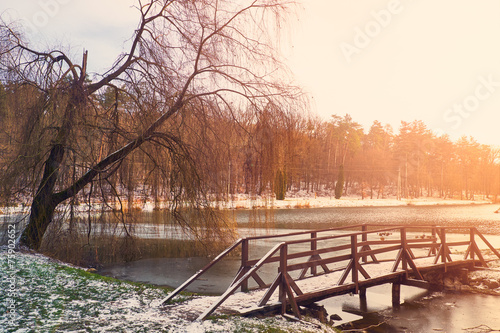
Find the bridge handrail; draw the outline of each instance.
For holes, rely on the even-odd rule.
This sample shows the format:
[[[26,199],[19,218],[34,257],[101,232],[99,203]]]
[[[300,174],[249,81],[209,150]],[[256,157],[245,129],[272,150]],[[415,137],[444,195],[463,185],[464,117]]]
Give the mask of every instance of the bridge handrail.
[[[349,229],[353,229],[361,227],[367,227],[371,226],[382,227],[390,227],[390,229],[399,229],[402,225],[386,224],[357,224],[353,225],[338,227],[327,228],[314,230],[301,231],[283,234],[268,235],[256,236],[245,237],[246,240],[259,240],[264,239],[279,238],[296,236],[300,235],[311,234],[312,232],[319,233],[334,231]],[[413,229],[422,229],[433,228],[438,227],[435,225],[407,225],[406,228]],[[465,226],[461,228],[466,228]]]
[[[246,241],[275,238],[288,237],[294,236],[301,235],[311,234],[311,231],[303,231],[301,232],[297,232],[278,235],[273,235],[255,236],[240,238],[234,243],[215,258],[200,270],[198,271],[166,297],[161,303],[161,305],[165,305],[167,303],[177,295],[184,290],[192,283],[228,254],[241,244]],[[316,233],[335,231],[338,230],[351,229],[364,226],[364,224],[359,224],[357,225],[340,227],[328,228],[312,231]],[[312,240],[324,240],[321,238],[309,238],[303,242],[309,242]],[[364,232],[365,233],[370,233],[375,231]],[[342,237],[346,237],[343,235],[336,235]],[[393,230],[393,228],[388,230]]]
[[[248,290],[248,281],[251,277],[257,281],[260,288],[268,287],[257,274],[257,270],[265,264],[279,261],[281,273],[295,270],[304,269],[298,280],[304,278],[308,270],[311,269],[311,275],[316,275],[316,268],[323,267],[325,273],[332,271],[325,265],[337,262],[350,260],[338,285],[343,284],[347,275],[351,270],[353,283],[358,287],[358,269],[366,278],[370,278],[359,262],[361,258],[364,263],[369,255],[377,262],[375,254],[391,252],[399,250],[393,270],[395,272],[400,262],[404,271],[412,270],[421,279],[419,270],[413,261],[414,256],[410,248],[430,248],[428,256],[432,253],[435,257],[435,265],[440,258],[446,268],[446,263],[452,261],[449,246],[469,246],[464,257],[465,261],[469,255],[472,261],[477,254],[482,265],[486,264],[473,237],[477,234],[489,248],[500,258],[500,254],[475,227],[444,227],[432,225],[383,225],[361,224],[353,226],[339,227],[308,231],[304,231],[278,235],[271,235],[247,237],[239,239],[165,298],[160,304],[164,305],[241,244],[242,248],[240,269],[234,280],[220,299],[197,319],[204,319],[209,315],[232,294],[240,287],[244,290]],[[249,241],[261,239],[282,238],[299,235],[310,235],[310,237],[279,242],[259,260],[248,260]],[[470,240],[447,242],[446,237],[446,229],[468,229],[470,234]],[[398,229],[401,238],[382,241],[374,240],[368,241],[368,234],[384,233]],[[407,239],[407,229],[423,229],[431,229],[432,236],[420,239]],[[326,248],[317,249],[317,242],[332,240],[341,238],[351,238],[350,244],[339,245]],[[311,250],[286,254],[289,245],[311,243]],[[362,227],[362,231],[358,231],[318,237],[318,233],[357,228]],[[290,283],[293,287],[295,279],[285,276],[280,283]],[[302,258],[310,258],[306,261],[288,264],[288,260],[300,259]],[[337,254],[331,257],[321,258],[319,254],[337,252]],[[391,245],[395,245],[372,249],[370,245]],[[267,293],[272,293],[278,282],[275,281]],[[378,229],[368,230],[369,226],[383,227]],[[338,253],[350,248],[352,253]],[[291,301],[295,302],[289,290]],[[283,257],[282,250],[284,246],[285,257]],[[279,249],[280,255],[274,256]],[[290,285],[282,287],[290,289]],[[358,241],[360,235],[362,240]],[[284,300],[286,304],[286,295]]]
[[[283,242],[276,245],[265,255],[247,272],[237,281],[229,287],[223,295],[221,295],[219,299],[207,310],[200,315],[197,320],[204,320],[208,316],[221,304],[232,294],[236,291],[236,289],[240,287],[242,283],[246,280],[264,264],[268,258],[272,256],[286,244]]]

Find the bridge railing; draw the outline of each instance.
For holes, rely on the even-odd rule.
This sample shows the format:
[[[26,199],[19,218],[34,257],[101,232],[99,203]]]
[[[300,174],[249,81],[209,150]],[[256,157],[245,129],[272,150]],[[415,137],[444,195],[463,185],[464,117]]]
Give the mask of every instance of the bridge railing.
[[[383,261],[395,261],[391,272],[397,272],[399,265],[407,278],[411,274],[418,280],[424,280],[415,262],[415,258],[434,257],[433,264],[442,264],[446,270],[446,264],[453,261],[451,248],[466,247],[464,258],[476,261],[476,256],[481,265],[487,266],[476,241],[477,235],[500,259],[500,255],[476,228],[467,228],[466,240],[448,241],[445,227],[415,225],[416,226],[374,225],[363,224],[354,226],[297,232],[281,235],[270,235],[242,238],[237,241],[189,279],[168,296],[161,304],[165,304],[227,255],[241,246],[241,261],[239,270],[230,286],[223,295],[198,318],[202,320],[208,316],[239,288],[243,291],[248,291],[250,278],[257,283],[256,289],[267,289],[258,306],[265,306],[277,289],[282,314],[286,313],[287,306],[290,305],[295,315],[300,318],[297,301],[308,296],[297,286],[297,281],[335,271],[342,271],[336,286],[348,284],[354,286],[354,291],[358,293],[360,281],[367,280],[372,278],[363,266],[369,263],[379,263]],[[258,240],[275,240],[279,241],[264,256],[250,260],[250,249],[252,242]],[[273,281],[266,282],[259,272],[265,265],[278,269]],[[351,281],[345,282],[350,275]]]

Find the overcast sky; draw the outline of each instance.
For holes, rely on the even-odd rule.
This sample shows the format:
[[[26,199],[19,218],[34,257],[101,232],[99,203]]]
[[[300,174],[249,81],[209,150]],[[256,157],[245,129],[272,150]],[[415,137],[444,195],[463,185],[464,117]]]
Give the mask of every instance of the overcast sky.
[[[433,131],[449,133],[454,140],[463,135],[470,135],[482,143],[500,145],[500,25],[500,1],[494,0],[471,1],[467,0],[369,0],[306,0],[304,8],[285,33],[284,43],[290,43],[290,47],[284,49],[298,81],[311,95],[314,101],[314,110],[325,120],[333,114],[343,115],[348,113],[367,130],[375,120],[392,125],[396,133],[401,121],[423,120]],[[100,72],[110,66],[117,56],[126,46],[138,19],[137,11],[131,7],[133,0],[2,0],[0,10],[28,26],[28,31],[34,31],[37,42],[52,45],[55,41],[64,46],[71,45],[73,55],[79,55],[84,48],[89,50],[89,65],[92,70]]]

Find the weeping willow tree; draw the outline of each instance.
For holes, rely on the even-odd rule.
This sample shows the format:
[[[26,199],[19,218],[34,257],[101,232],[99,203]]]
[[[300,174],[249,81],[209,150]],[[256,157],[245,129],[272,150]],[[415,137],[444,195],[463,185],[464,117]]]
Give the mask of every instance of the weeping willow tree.
[[[92,54],[85,52],[77,62],[60,49],[38,50],[25,40],[21,27],[14,22],[2,22],[0,26],[0,75],[2,82],[14,94],[30,94],[18,105],[25,120],[18,136],[15,155],[4,169],[3,178],[16,181],[4,182],[23,189],[30,200],[30,215],[19,243],[33,249],[39,249],[45,233],[62,207],[84,196],[88,199],[105,190],[117,197],[124,191],[123,176],[119,182],[117,175],[126,165],[130,174],[139,157],[150,162],[155,175],[168,187],[171,211],[176,221],[196,234],[198,238],[224,237],[223,227],[210,211],[211,196],[217,188],[208,183],[210,178],[205,167],[209,152],[186,142],[186,136],[200,136],[197,130],[186,131],[186,119],[193,116],[202,126],[216,126],[214,114],[222,110],[237,113],[235,108],[250,109],[258,112],[271,102],[278,106],[298,101],[299,91],[289,83],[289,74],[280,59],[276,40],[282,21],[293,4],[285,0],[220,1],[153,0],[137,2],[139,23],[132,37],[129,51],[120,55],[105,73],[89,73],[87,63]],[[182,213],[187,209],[203,209],[207,216],[197,225]],[[193,142],[204,141],[199,137]]]

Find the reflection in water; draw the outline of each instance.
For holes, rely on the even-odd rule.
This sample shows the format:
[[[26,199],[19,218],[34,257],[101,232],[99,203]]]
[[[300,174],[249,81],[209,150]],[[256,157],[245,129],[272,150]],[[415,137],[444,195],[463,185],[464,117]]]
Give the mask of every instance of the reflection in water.
[[[353,329],[359,329],[364,332],[376,333],[381,332],[411,332],[416,333],[439,332],[484,332],[471,329],[482,325],[489,327],[494,331],[500,327],[500,319],[498,315],[498,308],[500,300],[497,296],[451,292],[435,292],[431,293],[414,287],[402,286],[402,297],[404,301],[399,309],[395,310],[391,306],[391,286],[387,284],[367,289],[367,300],[364,304],[357,295],[345,295],[323,300],[317,304],[324,306],[329,315],[338,314],[343,320],[333,322],[338,327],[346,330]]]
[[[378,329],[368,330],[369,332],[465,332],[481,325],[485,325],[493,329],[498,329],[500,326],[500,319],[498,316],[498,306],[500,302],[499,298],[495,296],[475,294],[464,294],[449,292],[444,293],[434,293],[422,298],[413,299],[406,302],[399,311],[395,311],[388,309],[377,314],[380,320],[386,321],[386,324]]]
[[[345,226],[365,223],[380,224],[416,224],[465,227],[476,227],[485,234],[500,234],[500,214],[493,213],[498,206],[486,204],[487,205],[464,205],[442,206],[409,206],[387,207],[348,207],[301,209],[276,209],[272,216],[276,228],[289,228],[314,229]],[[254,220],[262,221],[266,219],[266,210],[251,211],[247,210],[234,211],[236,221],[240,226],[252,224]],[[259,217],[254,216],[259,213]]]
[[[144,259],[132,262],[125,263],[106,266],[99,271],[100,274],[126,280],[163,286],[177,287],[189,278],[195,272],[207,264],[211,260],[208,258],[153,258],[151,259]],[[187,291],[204,293],[205,294],[221,294],[227,289],[237,272],[239,261],[238,259],[223,260],[190,286]]]

